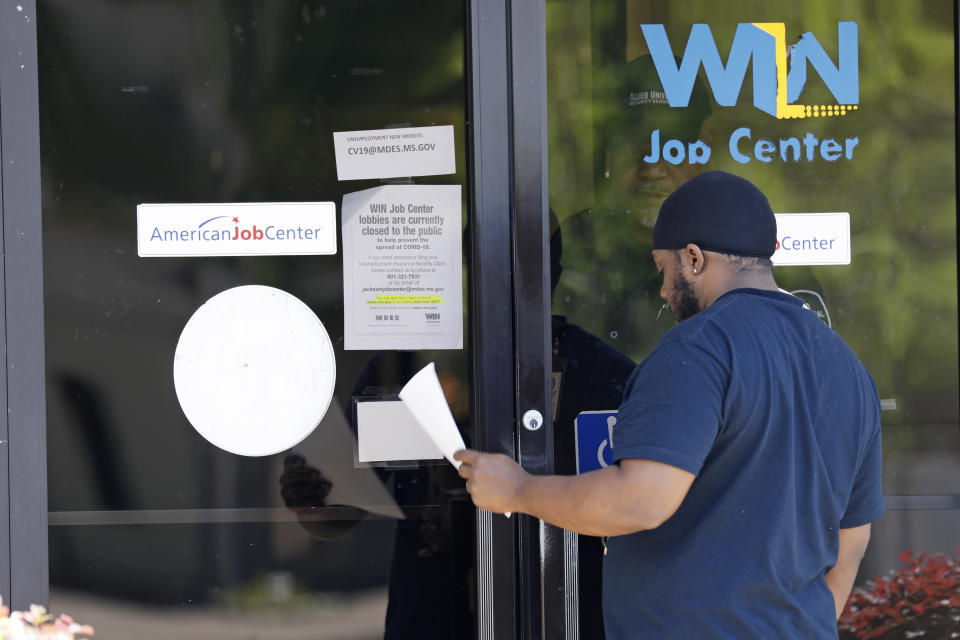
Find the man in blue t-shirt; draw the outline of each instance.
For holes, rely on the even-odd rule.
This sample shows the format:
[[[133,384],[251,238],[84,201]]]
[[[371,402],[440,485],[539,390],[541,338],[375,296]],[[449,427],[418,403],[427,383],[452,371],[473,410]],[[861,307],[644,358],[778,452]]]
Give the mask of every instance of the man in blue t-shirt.
[[[523,512],[579,533],[608,536],[604,572],[604,616],[608,638],[837,638],[836,620],[849,594],[870,535],[870,524],[885,511],[880,483],[880,410],[876,389],[867,371],[841,339],[799,300],[778,290],[770,260],[776,246],[776,222],[766,197],[747,180],[714,170],[681,185],[663,204],[654,230],[653,259],[664,280],[661,294],[679,324],[665,335],[629,379],[613,436],[614,466],[579,476],[530,476],[505,455],[463,451],[457,455],[475,505],[498,512]]]

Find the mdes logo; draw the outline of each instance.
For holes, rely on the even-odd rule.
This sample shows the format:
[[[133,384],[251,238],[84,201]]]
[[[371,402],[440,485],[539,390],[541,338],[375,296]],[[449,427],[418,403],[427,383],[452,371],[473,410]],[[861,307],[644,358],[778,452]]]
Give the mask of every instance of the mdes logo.
[[[742,23],[737,27],[726,63],[722,60],[708,24],[693,24],[684,53],[679,66],[663,25],[643,24],[641,28],[670,107],[687,107],[701,65],[717,104],[729,108],[737,104],[748,67],[752,66],[754,107],[778,118],[798,118],[828,116],[843,116],[859,107],[858,31],[856,22],[839,22],[837,26],[837,61],[833,61],[812,32],[805,33],[796,44],[787,47],[784,23]],[[836,100],[836,104],[824,105],[795,104],[806,85],[808,66],[813,68]]]

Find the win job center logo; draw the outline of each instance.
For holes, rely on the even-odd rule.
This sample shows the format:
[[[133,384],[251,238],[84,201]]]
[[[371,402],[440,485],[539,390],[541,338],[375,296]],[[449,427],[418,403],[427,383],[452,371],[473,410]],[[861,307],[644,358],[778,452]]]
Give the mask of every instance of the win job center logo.
[[[785,23],[741,23],[737,27],[726,63],[722,59],[708,24],[693,24],[679,65],[662,24],[643,24],[641,28],[668,105],[675,108],[688,107],[701,66],[717,105],[731,108],[737,105],[748,68],[752,68],[753,106],[778,119],[844,116],[859,109],[858,29],[856,22],[838,22],[837,27],[837,54],[835,62],[812,32],[805,33],[795,44],[787,46]],[[850,160],[860,139],[821,139],[809,132],[801,138],[781,139],[777,145],[771,140],[760,138],[751,147],[752,133],[746,126],[733,131],[728,146],[734,160],[744,164],[754,159],[768,163],[779,154],[783,162],[810,162],[818,157],[831,162],[843,158]],[[649,163],[660,161],[660,157],[673,164],[680,164],[688,155],[683,141],[669,140],[661,145],[658,130],[651,135],[651,155],[644,159]],[[807,84],[808,67],[812,67],[837,102],[833,104],[804,104],[796,103]],[[710,155],[702,143],[689,143],[689,160],[693,164],[704,164]]]

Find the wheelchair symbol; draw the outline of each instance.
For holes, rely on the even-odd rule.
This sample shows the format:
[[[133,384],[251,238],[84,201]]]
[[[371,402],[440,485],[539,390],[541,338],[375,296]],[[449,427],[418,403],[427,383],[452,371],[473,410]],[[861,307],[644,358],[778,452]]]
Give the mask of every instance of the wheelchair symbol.
[[[613,428],[617,421],[617,416],[609,416],[607,419],[608,435],[608,439],[603,440],[598,448],[597,457],[598,462],[603,469],[609,466],[604,459],[604,451],[609,446],[612,450],[613,444]]]

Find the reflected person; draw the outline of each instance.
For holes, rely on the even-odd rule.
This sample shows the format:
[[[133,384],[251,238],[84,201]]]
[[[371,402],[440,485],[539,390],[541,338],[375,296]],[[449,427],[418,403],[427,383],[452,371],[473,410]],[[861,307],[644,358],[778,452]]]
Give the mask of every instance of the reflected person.
[[[413,638],[438,639],[469,637],[474,633],[476,611],[473,603],[474,581],[474,545],[463,543],[473,539],[475,513],[455,469],[445,461],[423,461],[414,468],[377,468],[376,472],[405,516],[396,521],[388,585],[388,598],[384,636],[385,640]],[[301,526],[317,539],[331,541],[348,534],[368,515],[364,509],[327,503],[333,486],[324,475],[300,454],[292,453],[284,459],[284,471],[279,480],[284,504],[296,513]],[[376,354],[367,364],[354,385],[353,398],[394,401],[400,389],[425,363],[416,353],[385,351]],[[467,424],[465,393],[456,380],[441,374],[441,382],[458,425]],[[462,429],[465,441],[470,442],[470,432]]]
[[[653,226],[661,203],[676,187],[711,167],[711,160],[686,156],[682,161],[672,162],[650,146],[655,132],[661,144],[667,140],[676,140],[685,148],[711,149],[716,135],[711,123],[711,98],[699,75],[693,85],[688,107],[670,108],[651,58],[645,54],[621,65],[610,73],[609,81],[602,83],[594,110],[594,187],[591,207],[566,216],[562,222],[568,242],[568,266],[577,274],[560,285],[554,308],[575,318],[579,310],[588,309],[589,318],[579,319],[590,330],[620,346],[621,350],[635,357],[645,354],[669,326],[658,295],[660,277],[649,261]]]

